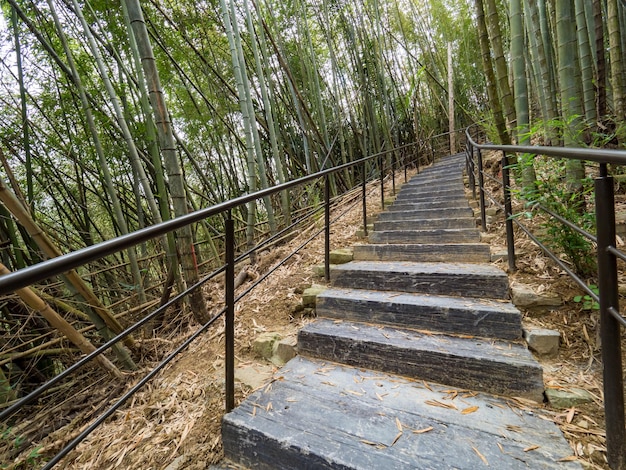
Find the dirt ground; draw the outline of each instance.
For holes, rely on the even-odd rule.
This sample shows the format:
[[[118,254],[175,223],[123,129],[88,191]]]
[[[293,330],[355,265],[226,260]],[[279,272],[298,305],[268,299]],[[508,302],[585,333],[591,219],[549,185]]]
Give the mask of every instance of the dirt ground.
[[[224,328],[222,322],[204,334],[86,439],[65,459],[59,468],[76,469],[203,469],[223,459],[220,424],[224,409]],[[564,301],[563,306],[550,311],[524,311],[524,322],[560,331],[562,344],[558,357],[542,361],[546,386],[556,388],[582,387],[592,393],[594,402],[566,410],[552,410],[546,403],[535,410],[558,424],[571,445],[576,458],[587,468],[606,468],[601,367],[595,336],[598,325],[598,312],[583,310],[580,304],[571,300],[580,293],[569,280],[528,242],[520,238],[520,252],[526,253],[519,259],[517,272],[510,274],[510,281],[532,285],[536,291],[557,292]],[[312,267],[323,263],[324,235],[320,235],[237,304],[236,313],[236,367],[273,367],[270,363],[256,356],[251,347],[252,341],[263,331],[279,332],[283,337],[293,335],[311,318],[302,315],[301,293],[313,283],[325,283],[313,273]],[[40,456],[52,455],[87,426],[84,413],[78,413],[75,420],[20,454],[7,468],[38,468],[42,465]],[[349,247],[358,241],[357,232],[362,226],[361,205],[341,202],[333,214],[347,211],[341,219],[333,224],[331,232],[331,248]],[[257,265],[250,267],[250,271],[260,275],[281,260],[324,222],[318,221],[284,246],[260,253]],[[146,357],[160,357],[180,343],[198,328],[190,324],[167,339],[146,340],[143,345]],[[120,387],[102,382],[99,391],[89,390],[92,414],[98,409],[96,396],[104,403],[121,394]],[[504,248],[503,220],[496,220],[489,228],[493,251]],[[216,282],[207,286],[205,291],[216,313],[222,306],[222,286]],[[380,211],[380,192],[371,186],[368,209],[372,214]],[[237,382],[236,402],[243,400],[252,390]],[[152,367],[136,373],[137,379],[128,381],[127,390]],[[239,289],[249,286],[250,280]]]

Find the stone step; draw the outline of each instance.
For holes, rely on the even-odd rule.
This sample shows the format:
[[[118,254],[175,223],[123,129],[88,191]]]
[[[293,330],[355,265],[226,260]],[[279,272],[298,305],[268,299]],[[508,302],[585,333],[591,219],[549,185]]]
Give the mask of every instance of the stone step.
[[[435,176],[438,178],[448,179],[455,178],[462,175],[464,166],[451,166],[447,167],[442,167],[425,169],[418,175],[420,178],[427,177]]]
[[[433,263],[354,261],[342,265],[338,265],[331,269],[331,281],[334,286],[351,288],[422,293],[434,295],[444,295],[468,297],[480,297],[500,299],[508,299],[508,279],[506,274],[501,270],[491,265],[464,263]]]
[[[316,297],[316,316],[358,322],[362,322],[459,335],[468,335],[505,340],[520,340],[522,336],[521,313],[511,302],[455,297],[379,291],[374,290],[329,288]]]
[[[429,218],[436,219],[442,218],[443,216],[451,218],[458,217],[473,217],[474,213],[466,204],[467,207],[453,208],[447,208],[444,212],[441,208],[429,209],[396,210],[381,212],[377,220],[380,221],[410,220],[429,219]]]
[[[452,469],[469,470],[486,467],[500,469],[581,469],[579,463],[559,461],[573,453],[554,423],[533,414],[520,411],[505,400],[494,396],[459,392],[455,398],[448,388],[432,384],[417,383],[397,376],[326,363],[313,359],[298,357],[289,362],[271,386],[253,393],[236,409],[225,416],[222,425],[225,456],[240,465],[261,469],[329,469],[360,470],[428,468],[434,470]],[[450,407],[432,406],[438,402],[447,403]],[[476,410],[471,413],[462,413],[468,409]]]
[[[409,197],[404,197],[395,200],[391,206],[400,206],[417,205],[417,209],[426,208],[467,207],[469,206],[468,201],[465,197],[460,197],[444,198],[440,197],[435,194],[430,195],[425,195]]]
[[[379,243],[400,243],[404,244],[411,243],[421,244],[434,243],[444,244],[449,243],[471,243],[480,241],[480,234],[479,229],[443,229],[409,230],[400,230],[378,231],[372,232],[369,236],[369,242],[374,244]]]
[[[466,199],[465,194],[465,190],[461,188],[456,189],[444,190],[440,190],[436,188],[425,188],[422,190],[417,190],[408,188],[406,189],[403,188],[396,197],[397,199],[412,198],[419,198],[425,196],[432,196],[437,197],[442,199],[453,198]]]
[[[319,319],[301,329],[298,336],[298,351],[303,354],[352,366],[378,370],[456,387],[502,395],[528,398],[539,402],[543,401],[543,371],[524,344],[455,336],[424,334],[412,330],[350,322]]]
[[[394,230],[409,230],[432,229],[445,229],[476,228],[476,222],[475,218],[464,217],[460,218],[452,218],[430,219],[395,221],[391,221],[375,222],[373,227],[375,231]]]
[[[418,176],[412,180],[404,185],[403,184],[402,190],[415,190],[432,189],[435,184],[437,185],[437,188],[443,190],[464,188],[463,183],[461,178],[456,178],[451,181],[440,181],[436,179],[426,178],[422,179]]]
[[[472,217],[457,217],[459,218],[447,219],[432,219],[410,220],[385,221],[381,222],[374,222],[374,230],[419,230],[435,228],[476,228],[476,220]]]
[[[418,262],[452,262],[479,263],[488,263],[491,259],[489,245],[482,243],[468,243],[466,244],[363,244],[354,246],[354,260],[365,261],[395,261]]]
[[[445,211],[448,209],[469,208],[468,200],[461,200],[457,201],[430,202],[400,203],[394,203],[386,208],[389,212],[423,210],[434,210]]]
[[[398,204],[432,202],[446,202],[451,201],[468,203],[468,200],[463,193],[441,195],[438,191],[435,190],[431,191],[426,191],[418,193],[406,192],[400,193],[396,196],[395,203]]]

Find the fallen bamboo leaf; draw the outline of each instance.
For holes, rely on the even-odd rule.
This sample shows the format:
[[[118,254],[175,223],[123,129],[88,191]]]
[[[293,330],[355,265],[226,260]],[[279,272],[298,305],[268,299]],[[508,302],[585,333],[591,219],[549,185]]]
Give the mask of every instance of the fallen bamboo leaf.
[[[449,409],[453,409],[456,410],[458,409],[455,405],[451,403],[450,404],[439,402],[441,401],[435,400],[426,400],[425,403],[426,404],[433,406]]]
[[[479,408],[478,406],[472,406],[462,410],[461,413],[465,415],[468,414],[476,412]]]
[[[499,448],[501,452],[501,453],[505,453],[505,452],[502,445],[498,442],[497,445]]]
[[[402,432],[403,428],[402,430],[402,425],[399,419],[396,416],[396,425],[399,431]]]
[[[362,439],[361,438],[360,442],[371,446],[377,446],[380,444],[375,442],[374,442]]]
[[[344,390],[348,393],[358,396],[362,396],[363,394],[363,393],[350,390]]]
[[[576,410],[573,406],[568,412],[566,416],[566,421],[569,425],[571,423],[574,417]]]
[[[423,429],[417,430],[415,430],[411,431],[415,434],[420,434],[428,432],[433,430],[434,428],[431,426],[428,427]]]
[[[533,445],[528,447],[522,450],[525,452],[527,452],[535,450],[539,448],[541,446],[535,445]]]
[[[268,411],[268,412],[272,410],[273,408],[273,406],[271,402],[270,401],[266,407],[266,411]]]
[[[570,455],[557,460],[559,462],[567,462],[574,461],[578,460],[578,457],[574,455]]]
[[[400,438],[403,434],[403,433],[401,430],[396,436],[392,443],[391,442],[391,446],[395,445],[395,444]]]
[[[474,451],[481,459],[484,463],[485,465],[489,465],[489,464],[487,460],[479,451],[476,447],[472,446],[472,448]]]

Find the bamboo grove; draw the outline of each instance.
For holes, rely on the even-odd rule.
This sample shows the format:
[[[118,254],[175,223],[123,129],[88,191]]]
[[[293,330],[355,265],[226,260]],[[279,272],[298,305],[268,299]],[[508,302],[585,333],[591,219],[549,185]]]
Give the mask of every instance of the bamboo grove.
[[[1,0],[0,39],[0,271],[8,272],[244,194],[348,161],[447,131],[453,116],[459,128],[479,119],[494,139],[503,142],[622,146],[625,137],[626,4],[621,0],[289,0],[211,0],[207,1],[169,0]],[[215,219],[140,246],[0,300],[0,403],[9,402],[64,368],[67,364],[221,263],[223,220]],[[236,215],[241,246],[252,246],[262,234],[275,232],[322,199],[316,187],[243,207]],[[562,185],[565,198],[585,192],[585,168],[575,162],[547,171],[543,161],[520,158],[519,172],[527,198],[540,201],[542,185]],[[112,375],[137,367],[138,338],[129,338],[98,365]],[[144,334],[155,337],[182,321],[204,322],[208,316],[202,295],[195,296],[184,313],[156,321]],[[336,190],[353,185],[362,175],[347,172],[332,182]],[[584,217],[585,196],[575,198],[573,214]]]
[[[623,148],[626,135],[624,97],[625,92],[624,69],[626,54],[626,2],[619,0],[511,0],[502,4],[494,0],[473,0],[491,117],[488,121],[493,139],[505,144],[510,143]],[[516,165],[521,194],[528,202],[527,207],[544,206],[593,232],[592,219],[586,209],[592,205],[590,197],[592,168],[586,168],[581,161],[555,162],[522,155]],[[563,254],[579,274],[586,276],[595,271],[591,245],[572,231],[548,225],[545,241]]]
[[[0,83],[0,254],[4,273],[247,193],[448,130],[446,46],[451,43],[454,56],[454,96],[459,127],[479,115],[486,96],[470,2],[385,0],[351,1],[212,0],[208,1],[132,0],[112,1],[44,0],[38,1],[2,0]],[[144,314],[222,262],[222,220],[217,218],[108,258],[0,299],[0,405],[19,397]],[[263,234],[277,231],[322,199],[317,188],[245,206],[237,214],[241,247],[250,246]],[[132,370],[139,364],[138,339],[130,337],[97,365],[116,377],[121,369]],[[185,314],[173,314],[151,325],[145,335],[158,336],[182,322],[206,320],[208,314],[201,294],[191,299]],[[335,190],[352,185],[362,175],[347,173],[333,181]]]

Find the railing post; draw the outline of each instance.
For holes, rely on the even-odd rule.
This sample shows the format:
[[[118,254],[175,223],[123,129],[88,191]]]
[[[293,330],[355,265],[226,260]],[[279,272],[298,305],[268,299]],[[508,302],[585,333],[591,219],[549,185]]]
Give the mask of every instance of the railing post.
[[[420,148],[419,143],[416,143],[416,148],[415,152],[416,158],[416,173],[419,174],[420,172]]]
[[[607,250],[615,244],[615,214],[613,178],[606,174],[606,165],[602,165],[600,178],[595,179],[596,218],[597,228],[597,249],[601,339],[603,370],[604,402],[606,426],[607,460],[611,469],[626,470],[626,441],[623,375],[620,338],[621,328],[617,320],[610,313],[608,309],[612,307],[619,312],[618,299],[617,268],[615,256]]]
[[[392,184],[392,193],[395,197],[396,193],[395,170],[395,162],[396,164],[395,156],[395,152],[392,152],[391,159],[391,164]]]
[[[380,180],[381,203],[381,210],[384,210],[385,206],[384,201],[384,160],[382,154],[379,158]]]
[[[505,213],[506,236],[507,242],[507,253],[509,270],[512,272],[516,270],[514,236],[512,214],[511,194],[508,156],[504,151],[502,157],[502,167],[503,189]]]
[[[474,176],[474,148],[468,142],[465,150],[465,154],[467,158],[467,176],[469,184],[472,189],[472,198],[476,199],[476,179]]]
[[[407,154],[406,150],[402,153],[404,153],[403,159],[404,173],[404,180],[405,184],[408,180],[407,175],[408,164],[407,163]]]
[[[235,359],[234,346],[234,337],[235,287],[234,282],[235,276],[234,259],[234,222],[231,216],[231,212],[228,210],[225,222],[225,260],[226,264],[225,277],[225,301],[226,305],[225,320],[225,405],[227,414],[235,407],[234,394],[234,363]]]
[[[481,223],[481,231],[486,232],[486,222],[485,199],[484,180],[483,175],[483,171],[482,152],[480,148],[478,150],[478,172],[480,201]]]
[[[367,212],[366,189],[366,166],[365,161],[362,165],[362,180],[361,184],[362,192],[362,206],[363,220],[364,234],[366,238],[368,236],[367,219]]]
[[[326,282],[330,280],[330,187],[329,176],[327,173],[324,177],[324,188],[325,226],[325,270],[324,268]]]

